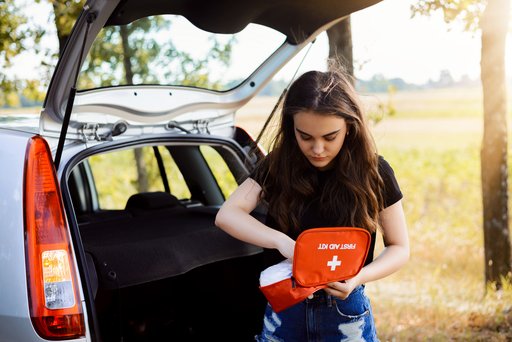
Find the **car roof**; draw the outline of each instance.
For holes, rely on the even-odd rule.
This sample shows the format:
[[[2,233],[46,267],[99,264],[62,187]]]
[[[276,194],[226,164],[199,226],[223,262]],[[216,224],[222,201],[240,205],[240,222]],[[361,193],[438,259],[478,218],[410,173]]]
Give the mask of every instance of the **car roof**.
[[[107,21],[106,25],[112,25],[127,24],[140,18],[153,15],[164,14],[176,14],[183,15],[195,25],[203,30],[215,33],[237,33],[250,23],[260,24],[274,29],[286,35],[291,43],[296,44],[301,42],[326,23],[347,15],[381,1],[382,0],[352,0],[348,1],[334,0],[268,0],[250,1],[228,0],[180,0],[176,1],[162,0],[128,0],[120,2]]]

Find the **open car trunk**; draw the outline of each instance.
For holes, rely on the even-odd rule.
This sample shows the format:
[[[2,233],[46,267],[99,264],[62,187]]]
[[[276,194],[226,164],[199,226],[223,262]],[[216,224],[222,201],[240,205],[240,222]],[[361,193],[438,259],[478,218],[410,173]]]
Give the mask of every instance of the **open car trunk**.
[[[189,139],[185,136],[169,141],[169,137],[154,139],[136,147],[122,148],[117,145],[114,152],[92,151],[90,156],[82,156],[71,164],[67,185],[67,192],[75,210],[76,224],[87,262],[87,268],[101,339],[107,341],[202,341],[216,337],[224,341],[251,341],[261,329],[265,300],[258,288],[259,273],[263,267],[262,249],[239,241],[231,237],[214,225],[215,216],[226,195],[224,179],[232,179],[231,189],[248,176],[248,170],[242,161],[246,157],[244,150],[233,142],[195,136]],[[154,176],[147,191],[134,190],[133,185],[140,177],[129,177],[130,171],[137,166],[130,156],[137,149],[142,152],[147,173]],[[117,200],[109,203],[112,184],[116,184]],[[253,215],[261,220],[264,213],[257,211]],[[176,183],[181,181],[182,190]]]

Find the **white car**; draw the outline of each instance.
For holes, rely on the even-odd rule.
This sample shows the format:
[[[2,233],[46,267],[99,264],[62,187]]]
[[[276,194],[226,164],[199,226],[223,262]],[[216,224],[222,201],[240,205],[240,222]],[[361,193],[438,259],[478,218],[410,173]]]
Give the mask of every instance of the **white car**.
[[[317,36],[346,15],[371,5],[379,0],[332,1],[326,0],[255,1],[89,0],[77,21],[54,73],[37,127],[0,125],[0,162],[2,166],[0,218],[3,222],[0,229],[0,341],[15,342],[54,340],[85,341],[249,341],[260,331],[265,301],[258,288],[258,277],[261,270],[261,249],[235,240],[213,225],[216,211],[228,195],[249,173],[255,162],[264,152],[254,148],[251,136],[234,124],[235,113],[269,83],[275,74]],[[237,84],[213,83],[216,90],[186,86],[191,80],[181,77],[187,65],[177,52],[181,46],[199,51],[207,49],[212,40],[197,40],[177,31],[182,27],[200,27],[203,32],[221,34],[220,39],[235,33],[240,37],[252,37],[256,53],[270,52],[259,60],[247,50],[240,64],[246,68],[245,78]],[[108,46],[109,39],[125,43],[126,32],[131,34],[132,51],[139,62],[125,58],[121,61],[112,57],[121,44]],[[143,56],[136,53],[152,51],[157,58],[142,64]],[[221,75],[234,72],[235,60],[221,68]],[[152,33],[154,37],[145,44],[143,33]],[[100,56],[111,56],[105,61],[97,61]],[[221,55],[222,50],[206,52]]]

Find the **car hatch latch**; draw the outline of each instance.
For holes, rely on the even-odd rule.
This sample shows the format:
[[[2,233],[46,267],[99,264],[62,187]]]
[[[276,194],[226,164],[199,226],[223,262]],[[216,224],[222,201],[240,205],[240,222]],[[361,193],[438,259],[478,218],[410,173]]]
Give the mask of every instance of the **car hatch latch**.
[[[83,141],[85,142],[90,141],[112,141],[112,125],[104,125],[96,123],[85,123],[79,128],[79,132]]]
[[[209,125],[209,121],[207,120],[197,120],[195,121],[194,122],[194,129],[199,133],[203,133],[210,134]]]

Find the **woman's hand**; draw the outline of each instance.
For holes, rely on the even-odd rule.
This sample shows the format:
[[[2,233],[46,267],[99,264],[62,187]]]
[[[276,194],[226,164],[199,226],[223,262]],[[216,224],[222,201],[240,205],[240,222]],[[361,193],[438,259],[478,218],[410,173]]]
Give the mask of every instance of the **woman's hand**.
[[[324,289],[327,293],[343,300],[347,298],[350,294],[357,286],[361,284],[359,281],[357,276],[353,277],[355,278],[348,279],[342,282],[337,282],[327,283],[328,287]]]
[[[295,244],[295,241],[283,233],[281,237],[277,242],[276,245],[276,249],[286,258],[292,260],[293,260]]]

